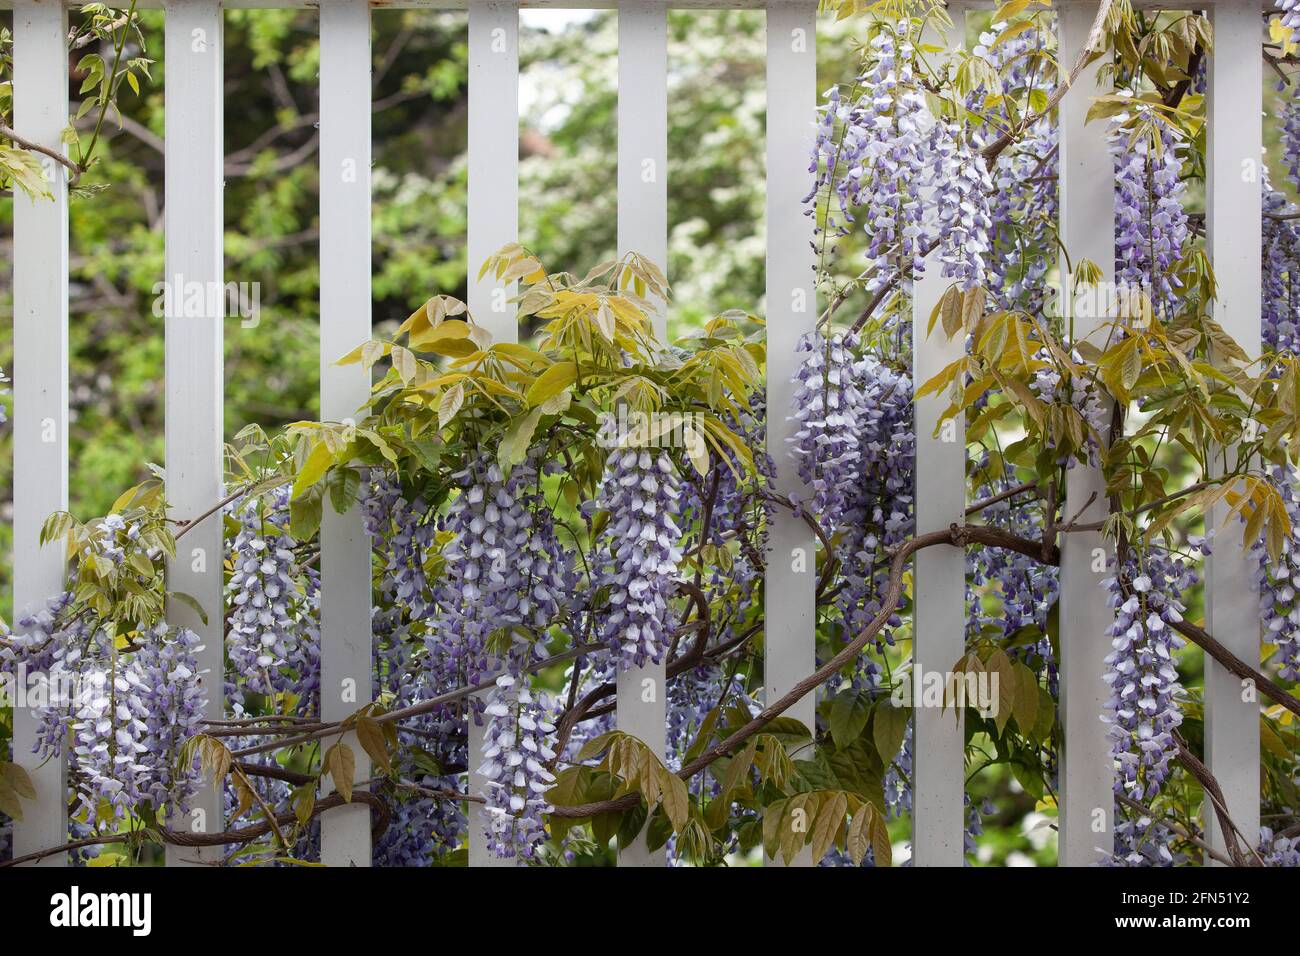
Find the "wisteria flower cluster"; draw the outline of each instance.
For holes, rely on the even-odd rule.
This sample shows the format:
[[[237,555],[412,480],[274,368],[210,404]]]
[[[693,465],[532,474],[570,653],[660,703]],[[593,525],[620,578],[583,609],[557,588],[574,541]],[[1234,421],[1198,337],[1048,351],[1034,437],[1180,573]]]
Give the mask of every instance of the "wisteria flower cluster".
[[[675,520],[680,508],[681,490],[676,468],[666,453],[643,448],[627,448],[611,452],[597,505],[611,515],[603,535],[601,585],[608,588],[609,611],[600,616],[599,637],[617,654],[623,666],[640,666],[649,661],[662,662],[670,639],[672,619],[668,603],[681,557],[680,530]]]
[[[806,201],[808,215],[816,217],[819,197],[827,197],[823,230],[830,235],[846,236],[860,214],[867,234],[868,290],[874,292],[899,276],[907,290],[914,276],[923,274],[926,254],[937,246],[944,276],[956,279],[967,289],[983,280],[992,244],[988,195],[993,185],[982,156],[972,148],[963,130],[931,116],[913,64],[914,48],[908,40],[882,30],[869,43],[870,64],[847,97],[838,85],[828,90],[821,112],[810,168],[816,182]],[[834,213],[828,206],[832,196],[838,208]]]
[[[1149,802],[1161,792],[1178,749],[1173,734],[1183,720],[1179,704],[1182,689],[1174,654],[1185,642],[1172,626],[1182,620],[1182,596],[1198,578],[1187,560],[1164,549],[1153,548],[1103,582],[1116,617],[1108,630],[1113,650],[1105,659],[1110,693],[1104,718],[1109,724],[1118,771],[1115,790],[1138,802]],[[1116,826],[1117,852],[1133,864],[1145,859],[1139,847],[1141,827],[1131,820],[1132,826]]]
[[[101,831],[119,825],[139,802],[159,811],[185,808],[198,782],[197,767],[178,767],[182,744],[197,732],[206,702],[196,657],[202,646],[192,631],[159,625],[133,637],[142,649],[128,655],[117,653],[112,636],[97,631],[87,655],[69,654],[65,664],[78,667],[77,690],[56,721],[66,723],[72,734],[72,776],[85,818]],[[45,756],[59,753],[56,748],[48,748]]]
[[[1186,185],[1182,177],[1182,149],[1176,136],[1166,123],[1158,123],[1158,135],[1150,139],[1142,135],[1135,140],[1118,124],[1111,136],[1111,148],[1116,168],[1116,280],[1122,288],[1147,292],[1157,312],[1167,320],[1178,306],[1181,285],[1173,270],[1182,258],[1190,235],[1187,215],[1184,208]]]
[[[867,415],[866,400],[859,387],[861,377],[855,353],[859,345],[857,336],[835,333],[827,336],[809,335],[800,340],[796,350],[802,358],[795,372],[794,420],[799,428],[790,439],[791,453],[798,463],[799,477],[810,493],[809,505],[830,532],[840,529],[850,507],[850,498],[859,484],[864,469],[859,430],[860,424]]]
[[[1016,148],[1001,151],[989,172],[992,182],[987,194],[992,225],[993,249],[987,264],[985,286],[1001,308],[1023,308],[1035,314],[1043,309],[1048,274],[1055,262],[1055,229],[1058,216],[1058,126],[1049,115],[1031,124]],[[1039,29],[1020,30],[1011,37],[1002,32],[1007,24],[993,23],[972,51],[999,72],[1002,89],[1016,95],[1049,97],[1055,86],[1055,70],[1043,69],[1037,58],[1048,56],[1047,39]],[[984,101],[992,91],[981,83],[965,100],[973,120],[969,132],[973,145],[980,149],[998,137],[1002,130],[990,122],[979,122]]]
[[[547,838],[543,816],[550,810],[544,795],[556,778],[545,765],[556,756],[546,739],[555,729],[515,663],[509,672],[498,677],[485,711],[488,719],[483,746],[481,774],[490,781],[486,794],[485,816],[490,848],[499,856],[529,859],[536,855],[538,845]]]
[[[828,533],[840,533],[842,540],[839,553],[841,585],[835,600],[846,636],[861,628],[880,611],[879,593],[888,574],[880,556],[909,537],[913,527],[915,447],[911,379],[870,354],[858,355],[858,337],[836,333],[827,336],[811,335],[801,340],[797,349],[803,358],[794,375],[797,432],[789,439],[801,479],[811,494],[805,504]],[[861,676],[872,686],[879,680],[879,664],[868,659]],[[877,643],[878,651],[891,641],[892,630],[902,622],[898,614]]]
[[[960,127],[954,123],[936,122],[930,135],[929,150],[935,193],[936,220],[932,228],[937,244],[942,277],[955,279],[962,290],[973,289],[985,280],[992,255],[992,221],[989,197],[993,190],[993,183],[984,160],[978,151],[974,150]]]
[[[543,627],[557,615],[570,581],[568,563],[571,559],[559,546],[545,501],[537,491],[539,476],[535,467],[527,463],[516,466],[507,477],[491,457],[480,456],[454,478],[461,482],[461,491],[449,508],[444,528],[454,536],[442,551],[446,569],[443,595],[426,642],[430,661],[443,675],[476,683],[492,671],[487,641],[497,629]]]
[[[233,570],[227,583],[230,608],[227,618],[227,660],[238,681],[228,690],[238,699],[242,690],[270,696],[290,688],[309,693],[318,685],[317,663],[304,645],[310,643],[301,621],[312,612],[300,577],[293,541],[287,530],[289,523],[289,491],[282,486],[264,497],[245,500],[235,512],[240,528],[228,545]]]
[[[1295,353],[1300,351],[1300,252],[1299,209],[1269,183],[1267,167],[1263,167],[1262,218],[1263,245],[1261,318],[1263,339],[1267,346],[1277,352]],[[1283,161],[1287,168],[1286,177],[1293,189],[1300,189],[1300,102],[1282,88],[1278,106],[1281,119],[1279,135]]]
[[[1273,467],[1270,480],[1284,504],[1291,523],[1291,534],[1283,539],[1279,557],[1275,562],[1260,544],[1252,548],[1253,566],[1253,586],[1257,592],[1265,643],[1273,646],[1281,678],[1291,682],[1300,681],[1300,542],[1300,475],[1293,466]]]

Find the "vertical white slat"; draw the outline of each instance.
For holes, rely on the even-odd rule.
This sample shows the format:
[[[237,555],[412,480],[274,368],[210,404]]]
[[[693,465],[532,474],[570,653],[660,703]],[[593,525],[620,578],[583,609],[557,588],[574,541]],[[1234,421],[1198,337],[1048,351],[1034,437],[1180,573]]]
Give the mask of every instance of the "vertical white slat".
[[[517,309],[508,301],[516,292],[515,284],[500,285],[491,274],[476,279],[483,263],[495,250],[518,239],[518,3],[471,0],[469,7],[468,226],[467,247],[468,307],[475,320],[499,342],[516,342],[518,335]],[[514,863],[489,852],[479,805],[470,804],[468,836],[471,866],[508,866]],[[488,783],[480,773],[485,726],[469,721],[468,752],[471,792],[483,794]]]
[[[1064,738],[1060,767],[1059,864],[1069,866],[1091,865],[1110,852],[1113,846],[1114,770],[1106,724],[1101,720],[1107,695],[1103,661],[1110,648],[1105,632],[1112,619],[1101,586],[1105,553],[1100,532],[1062,535],[1060,598],[1060,715]],[[1100,269],[1105,283],[1114,281],[1114,171],[1101,124],[1085,125],[1090,99],[1095,93],[1100,59],[1082,72],[1060,106],[1060,232],[1073,264],[1087,258]],[[1068,473],[1063,513],[1084,523],[1104,519],[1108,505],[1101,470],[1076,464]],[[1060,60],[1068,69],[1084,46],[1099,4],[1093,0],[1082,0],[1059,9]],[[1080,340],[1105,321],[1099,317],[1075,317],[1075,337]],[[1064,260],[1061,280],[1070,288]]]
[[[65,570],[62,545],[39,546],[40,525],[51,512],[66,509],[68,501],[67,427],[68,423],[68,212],[66,168],[52,159],[40,156],[54,199],[29,199],[19,190],[14,190],[14,368],[13,445],[14,467],[14,616],[36,609],[63,589]],[[68,122],[67,16],[60,4],[20,1],[14,6],[14,102],[16,131],[27,139],[53,149],[61,149],[61,135]],[[32,752],[38,733],[31,711],[14,706],[13,760],[28,771],[37,792],[36,799],[23,802],[24,818],[14,824],[13,854],[17,856],[60,845],[67,841],[66,763],[58,759],[43,764]],[[44,858],[42,865],[65,866],[66,853]]]
[[[965,786],[963,713],[914,703],[913,814],[913,863],[919,866],[961,866],[964,860]],[[965,651],[965,554],[962,548],[926,548],[916,555],[914,571],[913,630],[913,666],[917,673],[946,673]],[[965,422],[962,416],[944,422],[938,436],[933,429],[949,403],[945,394],[931,394],[916,400],[914,411],[916,446],[915,507],[917,535],[965,523]],[[943,278],[937,252],[930,253],[923,276],[914,283],[913,310],[914,385],[918,388],[964,354],[965,343],[963,335],[948,338],[939,325],[928,335],[929,316],[953,280]],[[961,47],[964,42],[965,9],[951,4],[949,13],[955,25],[947,37],[925,36],[926,42]]]
[[[618,6],[618,213],[617,240],[619,256],[634,252],[650,258],[668,275],[667,246],[667,4],[658,0],[631,0]],[[622,670],[617,677],[617,728],[644,741],[663,760],[666,752],[666,681],[663,663]],[[648,851],[644,831],[634,844],[619,853],[620,866],[664,866],[666,858],[665,850]],[[654,330],[661,341],[667,341],[667,316],[661,312],[653,316]]]
[[[1207,208],[1207,245],[1219,287],[1213,316],[1251,357],[1260,353],[1261,239],[1260,223],[1262,142],[1262,69],[1259,48],[1262,38],[1260,13],[1249,4],[1219,5],[1212,10],[1215,43],[1208,76]],[[1251,846],[1258,842],[1260,813],[1259,769],[1260,737],[1257,692],[1205,655],[1205,748],[1207,765],[1222,787],[1229,815]],[[1248,557],[1243,548],[1243,525],[1220,506],[1211,517],[1218,536],[1206,566],[1206,616],[1208,630],[1235,655],[1253,665],[1258,659],[1260,639],[1256,597],[1251,593]],[[1226,843],[1217,816],[1208,800],[1202,813],[1208,842],[1222,851]]]
[[[197,288],[212,290],[223,284],[223,51],[222,12],[218,0],[169,0],[165,5],[165,278],[172,292],[165,321],[165,456],[167,497],[173,517],[188,520],[212,507],[223,494],[223,370],[221,297],[204,294],[204,314],[195,316],[184,292]],[[223,718],[222,520],[214,516],[187,533],[167,571],[169,589],[191,595],[208,614],[207,625],[184,602],[168,601],[168,622],[192,629],[203,638],[204,651],[198,656],[208,698],[205,714],[210,720]],[[220,787],[208,783],[200,790],[187,817],[172,822],[178,828],[208,833],[223,829],[223,803]],[[210,862],[221,858],[222,848],[167,848],[168,865]]]
[[[782,495],[808,500],[807,487],[800,481],[788,441],[797,429],[791,420],[798,339],[816,329],[815,256],[803,203],[808,186],[808,161],[813,139],[812,120],[816,103],[816,1],[802,3],[770,5],[767,12],[766,210],[767,450],[775,465],[775,490]],[[765,575],[764,606],[765,631],[764,686],[765,702],[774,702],[816,669],[815,603],[816,539],[807,523],[784,510],[776,511],[769,522],[770,553]],[[785,713],[814,731],[816,695],[811,693]],[[798,854],[794,865],[812,865],[810,851]]]
[[[320,11],[320,402],[322,421],[350,420],[369,397],[369,375],[359,366],[337,367],[336,360],[371,335],[371,25],[367,0],[322,0]],[[326,505],[321,525],[321,710],[324,720],[342,720],[372,699],[371,555],[369,539],[357,506],[342,515]],[[330,866],[371,866],[370,810],[363,804],[329,810],[321,819],[322,862]],[[370,778],[370,762],[352,733],[343,738],[356,756],[356,781]]]

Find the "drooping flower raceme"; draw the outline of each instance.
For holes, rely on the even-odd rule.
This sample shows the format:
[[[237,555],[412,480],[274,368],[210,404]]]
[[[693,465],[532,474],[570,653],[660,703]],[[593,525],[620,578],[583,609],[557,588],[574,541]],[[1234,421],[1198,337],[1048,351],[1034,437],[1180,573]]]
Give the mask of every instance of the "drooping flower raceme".
[[[229,609],[226,644],[228,661],[246,688],[253,693],[271,695],[297,686],[297,676],[288,669],[300,656],[298,645],[303,636],[299,620],[305,598],[298,580],[292,539],[289,535],[289,489],[282,486],[261,499],[249,499],[235,512],[241,527],[229,545],[233,570],[227,585]]]
[[[1000,151],[989,174],[995,189],[988,198],[993,244],[984,283],[999,307],[1040,313],[1045,305],[1047,276],[1056,263],[1056,225],[1058,217],[1058,127],[1051,113],[1027,128],[1015,146]],[[972,52],[992,65],[999,75],[1000,88],[995,91],[982,85],[971,91],[966,101],[970,119],[969,134],[977,149],[986,146],[1004,132],[1000,124],[978,121],[990,93],[1008,97],[1050,96],[1056,84],[1056,70],[1044,68],[1052,55],[1050,39],[1054,32],[1050,25],[1008,35],[1005,23],[993,23]]]
[[[518,626],[542,629],[559,613],[562,597],[571,586],[570,558],[559,546],[550,512],[537,489],[538,473],[532,462],[519,463],[507,478],[493,457],[483,455],[456,476],[463,488],[449,508],[445,528],[455,536],[442,550],[446,568],[443,594],[426,643],[433,666],[447,681],[476,683],[495,670],[487,651],[489,636],[499,629]]]
[[[1297,220],[1286,218],[1300,213],[1285,197],[1265,184],[1262,197],[1262,231],[1263,253],[1261,318],[1264,343],[1276,352],[1300,352],[1300,231],[1297,227]]]
[[[850,497],[856,493],[863,469],[860,428],[867,415],[867,405],[859,387],[855,353],[857,337],[836,333],[825,337],[813,334],[803,337],[796,348],[800,358],[794,376],[793,417],[798,429],[789,440],[801,480],[811,492],[809,504],[829,534],[838,530],[850,506]]]
[[[1160,123],[1157,143],[1141,136],[1135,143],[1125,130],[1117,128],[1111,134],[1111,147],[1116,169],[1115,211],[1116,249],[1116,281],[1131,295],[1137,290],[1146,291],[1161,318],[1169,318],[1178,305],[1181,283],[1173,274],[1190,236],[1187,214],[1183,206],[1186,186],[1181,177],[1182,163],[1178,140],[1166,124]]]
[[[1179,705],[1182,689],[1173,655],[1185,642],[1172,626],[1182,620],[1182,596],[1197,578],[1185,559],[1154,547],[1104,583],[1116,616],[1108,632],[1113,650],[1105,659],[1110,694],[1103,719],[1107,721],[1118,771],[1114,791],[1147,806],[1161,791],[1177,751],[1174,732],[1183,720]],[[1116,861],[1138,866],[1145,863],[1173,863],[1166,840],[1151,840],[1150,820],[1145,825],[1122,809],[1116,813]]]
[[[861,629],[880,611],[882,586],[888,575],[880,560],[884,551],[908,538],[913,528],[915,448],[911,379],[872,355],[857,356],[857,337],[836,333],[829,336],[810,335],[801,340],[797,348],[802,360],[794,375],[795,434],[789,440],[800,478],[811,491],[808,502],[796,501],[796,506],[809,508],[827,535],[841,534],[838,552],[841,584],[835,596],[846,636]],[[880,666],[863,657],[862,686],[875,686]],[[877,651],[892,640],[892,630],[902,622],[897,613],[877,638]]]
[[[149,767],[144,794],[155,809],[170,808],[186,810],[199,782],[198,765],[181,766],[179,758],[184,742],[199,733],[207,700],[197,656],[203,649],[199,636],[188,628],[171,628],[159,623],[134,656],[139,678],[138,693],[144,707],[147,754],[142,763]]]
[[[1275,656],[1282,679],[1292,682],[1300,681],[1300,495],[1297,491],[1300,474],[1294,466],[1283,468],[1275,466],[1268,477],[1284,503],[1291,526],[1291,533],[1283,539],[1281,551],[1277,562],[1271,558],[1262,544],[1256,543],[1251,550],[1253,562],[1253,587],[1257,590],[1264,642],[1276,648]]]
[[[423,618],[430,612],[431,592],[424,566],[427,554],[434,549],[437,527],[435,523],[424,520],[427,505],[421,500],[408,500],[396,476],[388,472],[379,472],[362,501],[362,508],[367,530],[376,546],[386,557],[386,565],[380,580],[380,604],[401,608],[411,620]]]
[[[608,609],[601,612],[598,627],[600,639],[612,650],[623,667],[644,665],[648,661],[661,662],[668,647],[672,621],[668,600],[674,589],[674,580],[681,557],[681,532],[675,520],[679,512],[681,493],[676,469],[665,451],[642,448],[624,448],[610,452],[597,506],[609,513],[609,521],[602,534],[599,561],[598,586],[608,588]]]
[[[842,489],[849,502],[842,525],[840,551],[842,585],[834,601],[842,617],[842,637],[846,640],[864,628],[880,610],[888,576],[884,554],[910,537],[914,529],[915,436],[911,378],[868,354],[853,365],[864,410],[853,431],[861,465],[861,479]],[[875,641],[877,653],[893,641],[893,630],[902,624],[902,615],[896,611]],[[878,664],[864,657],[862,679],[874,687],[879,670]]]
[[[912,276],[922,274],[926,251],[937,245],[942,249],[943,273],[969,287],[982,281],[991,245],[987,191],[992,185],[983,161],[956,128],[936,121],[929,111],[913,65],[914,49],[907,40],[884,30],[869,42],[867,67],[848,96],[837,86],[828,91],[821,111],[810,166],[815,185],[805,200],[810,216],[817,218],[819,198],[825,196],[825,232],[844,236],[860,215],[868,238],[866,288],[873,293],[901,276],[901,290],[910,291]],[[925,193],[934,190],[937,215],[927,216]]]
[[[483,745],[481,775],[488,779],[485,812],[489,845],[498,856],[531,859],[545,838],[544,816],[550,809],[544,795],[556,778],[543,764],[556,756],[545,738],[555,731],[538,699],[530,689],[519,665],[520,655],[512,655],[510,670],[497,678],[485,710],[487,722]]]
[[[1278,110],[1279,114],[1279,138],[1283,161],[1287,169],[1287,177],[1294,188],[1300,189],[1300,100],[1284,81],[1279,81],[1276,88],[1279,94]],[[1296,16],[1300,20],[1300,9]]]
[[[932,227],[936,236],[943,277],[955,279],[962,289],[969,290],[984,281],[992,251],[991,233],[993,228],[988,197],[994,187],[982,156],[971,147],[964,133],[955,123],[936,122],[931,133],[929,151],[935,192],[936,220]]]
[[[196,654],[202,649],[195,634],[186,630],[170,632],[164,624],[136,633],[141,650],[127,654],[117,653],[112,636],[101,630],[95,635],[87,655],[80,660],[79,682],[72,708],[72,775],[81,807],[88,821],[102,831],[118,826],[137,803],[145,803],[157,811],[186,805],[197,781],[197,768],[175,769],[182,743],[197,731],[206,699],[200,681]]]
[[[1100,461],[1099,455],[1102,437],[1107,433],[1109,425],[1109,413],[1098,384],[1083,376],[1070,376],[1068,397],[1062,394],[1061,374],[1050,364],[1036,372],[1031,387],[1041,400],[1048,404],[1063,404],[1067,401],[1090,427],[1085,436],[1085,444],[1089,463],[1096,468]],[[1073,467],[1075,458],[1062,455],[1057,462],[1068,468]],[[1082,362],[1082,356],[1076,350],[1072,355],[1074,362]],[[1038,358],[1047,359],[1046,352],[1041,352]]]
[[[1148,800],[1159,793],[1176,750],[1172,733],[1183,720],[1177,704],[1182,691],[1173,655],[1185,642],[1171,626],[1182,621],[1181,595],[1197,580],[1195,574],[1182,558],[1154,549],[1146,554],[1140,569],[1132,565],[1106,581],[1109,605],[1115,609],[1115,619],[1108,630],[1113,650],[1106,658],[1106,679],[1112,693],[1106,706],[1114,754],[1120,766],[1116,789],[1139,801]]]

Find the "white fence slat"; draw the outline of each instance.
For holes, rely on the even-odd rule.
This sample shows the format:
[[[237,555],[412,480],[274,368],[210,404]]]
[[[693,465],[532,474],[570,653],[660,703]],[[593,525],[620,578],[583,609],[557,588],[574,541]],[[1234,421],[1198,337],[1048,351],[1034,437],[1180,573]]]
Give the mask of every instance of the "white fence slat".
[[[1207,244],[1219,288],[1213,316],[1250,356],[1260,354],[1261,248],[1262,62],[1258,52],[1263,35],[1259,13],[1246,7],[1219,7],[1212,12],[1215,43],[1208,76],[1207,209]],[[1258,694],[1207,655],[1205,659],[1205,751],[1207,765],[1222,787],[1229,815],[1252,846],[1258,842],[1260,813],[1259,768],[1260,742]],[[1206,617],[1208,630],[1235,655],[1250,664],[1258,660],[1260,641],[1257,597],[1251,590],[1250,560],[1242,548],[1243,525],[1219,506],[1210,520],[1218,535],[1206,565]],[[1217,817],[1207,799],[1203,812],[1207,841],[1221,851],[1226,844]]]
[[[1064,734],[1060,768],[1059,864],[1070,866],[1090,865],[1112,850],[1113,838],[1113,766],[1106,724],[1101,720],[1107,695],[1103,661],[1110,648],[1105,632],[1112,619],[1101,584],[1105,577],[1103,541],[1099,532],[1062,535],[1059,609],[1061,658],[1059,712]],[[1099,268],[1106,283],[1114,280],[1114,171],[1101,124],[1084,125],[1101,60],[1084,70],[1060,107],[1060,225],[1062,238],[1073,264],[1087,258]],[[1101,470],[1077,465],[1068,472],[1063,514],[1087,523],[1103,519],[1106,512],[1106,496]],[[1070,3],[1059,11],[1060,46],[1058,56],[1062,64],[1073,64],[1084,44],[1099,5],[1095,2]],[[1099,317],[1075,316],[1075,333],[1080,340],[1105,320]],[[1061,279],[1068,284],[1064,261]],[[1083,507],[1095,493],[1093,504]]]
[[[165,281],[171,285],[170,312],[165,319],[165,452],[167,497],[174,517],[187,520],[209,509],[223,495],[223,397],[222,310],[223,297],[204,294],[205,314],[194,316],[182,291],[199,287],[206,291],[223,286],[223,53],[222,10],[217,0],[173,0],[165,5]],[[168,588],[191,595],[209,615],[207,625],[183,602],[168,602],[168,621],[191,628],[203,638],[204,651],[198,656],[208,696],[206,714],[211,720],[223,718],[223,528],[216,515],[186,533],[168,567]],[[208,783],[200,790],[187,817],[172,824],[182,829],[216,833],[224,827],[221,788]],[[198,848],[169,847],[166,855],[169,866],[211,862],[222,857],[222,847]]]
[[[779,494],[807,499],[807,489],[799,479],[788,441],[797,428],[787,419],[794,409],[792,377],[797,363],[796,348],[799,338],[815,330],[818,313],[810,223],[804,213],[816,96],[816,2],[807,2],[794,6],[770,6],[767,13],[766,213],[767,449],[776,467],[775,488]],[[816,668],[815,606],[816,538],[806,522],[785,510],[777,510],[769,523],[769,559],[765,574],[764,702],[777,700]],[[786,714],[815,730],[815,692],[795,704]],[[812,865],[810,851],[797,855],[794,865]]]
[[[32,200],[14,190],[14,365],[13,446],[14,618],[38,608],[64,588],[65,566],[61,543],[39,548],[40,527],[49,514],[68,507],[67,429],[68,425],[68,212],[66,167],[41,156],[53,198]],[[14,10],[14,102],[16,131],[31,140],[58,150],[68,121],[67,16],[58,4],[22,2]],[[28,771],[37,792],[36,799],[23,802],[24,818],[14,824],[13,855],[18,856],[65,843],[67,839],[66,763],[60,759],[43,763],[31,752],[38,736],[35,722],[29,710],[14,706],[13,760]],[[65,866],[67,854],[57,854],[40,861],[45,866]]]
[[[964,859],[965,812],[964,719],[962,712],[923,706],[914,699],[913,816],[913,864],[920,866],[961,866]],[[915,555],[913,617],[913,667],[917,674],[947,673],[965,650],[965,553],[962,548],[926,548]],[[917,399],[914,410],[916,445],[915,509],[917,535],[943,529],[965,521],[965,417],[946,420],[938,436],[933,429],[950,402],[942,392]],[[914,386],[918,388],[965,352],[964,336],[947,337],[940,326],[927,335],[930,315],[953,280],[943,278],[937,252],[930,253],[923,276],[914,283],[913,312]],[[954,5],[948,11],[955,25],[947,37],[926,36],[928,42],[959,48],[964,45],[965,9]]]
[[[475,2],[469,6],[468,234],[467,239],[468,305],[474,319],[491,333],[495,341],[516,342],[519,335],[516,307],[507,301],[516,293],[516,283],[499,284],[492,274],[476,279],[484,260],[502,246],[518,239],[518,3],[505,2]],[[485,835],[483,816],[477,804],[470,804],[468,836],[471,866],[511,866],[513,861],[490,853]],[[469,719],[468,752],[470,791],[481,794],[487,789],[488,780],[479,773],[486,726]]]
[[[338,367],[335,360],[371,336],[371,27],[367,0],[324,0],[320,10],[320,400],[322,421],[343,421],[353,418],[369,396],[369,374],[359,366]],[[343,719],[372,699],[371,552],[359,506],[341,515],[326,504],[321,525],[321,709],[324,720]],[[370,811],[363,803],[330,810],[321,817],[321,861],[330,866],[371,866]],[[343,738],[356,756],[356,781],[370,778],[370,761],[352,733]]]
[[[667,273],[667,4],[658,0],[636,0],[620,4],[618,18],[618,79],[617,240],[619,256],[634,251],[651,259]],[[666,751],[666,681],[663,663],[622,670],[617,677],[617,729],[642,739],[662,760]],[[620,866],[663,866],[667,860],[664,849],[651,852],[645,847],[645,830],[635,843],[618,854]],[[667,316],[661,312],[653,317],[656,334],[664,342],[667,338]]]

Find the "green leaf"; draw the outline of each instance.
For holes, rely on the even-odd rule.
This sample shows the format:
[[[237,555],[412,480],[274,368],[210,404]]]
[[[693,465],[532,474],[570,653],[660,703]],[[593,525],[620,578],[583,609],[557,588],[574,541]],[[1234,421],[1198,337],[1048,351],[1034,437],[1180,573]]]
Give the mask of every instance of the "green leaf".
[[[886,822],[883,815],[875,804],[869,804],[865,809],[869,814],[869,821],[868,825],[873,852],[875,867],[887,868],[892,865],[892,845]]]
[[[768,858],[775,859],[779,850],[780,840],[783,830],[782,824],[784,820],[786,807],[789,802],[789,798],[775,801],[763,809],[763,828],[762,839],[765,853]]]
[[[302,469],[295,479],[293,487],[293,498],[301,497],[306,490],[319,481],[333,463],[334,457],[324,441],[318,441],[307,457]]]
[[[417,371],[417,361],[413,353],[404,347],[393,345],[391,353],[391,359],[393,367],[397,372],[403,384],[409,384]]]
[[[328,487],[331,504],[337,514],[345,514],[356,501],[360,487],[360,474],[353,468],[338,468],[332,474],[328,483]]]
[[[443,394],[438,407],[438,420],[440,428],[445,427],[452,420],[463,405],[465,397],[465,390],[462,382],[457,382]]]
[[[529,406],[538,406],[562,392],[575,382],[577,377],[577,365],[571,361],[563,361],[553,365],[534,381],[527,393],[526,398]]]
[[[620,735],[620,731],[609,731],[586,742],[575,759],[579,762],[591,759],[609,749],[611,745]]]
[[[689,819],[690,805],[689,794],[685,781],[661,764],[657,769],[662,806],[670,821],[674,830],[680,833]]]
[[[311,820],[315,804],[315,787],[310,782],[295,789],[291,796],[291,802],[296,818],[301,826],[305,826]]]
[[[985,669],[989,675],[989,688],[992,692],[992,675],[997,674],[997,688],[996,699],[987,702],[995,709],[991,715],[1000,734],[1013,715],[1019,684],[1019,679],[1010,659],[1003,650],[997,648],[985,663]]]
[[[290,534],[299,541],[307,541],[314,537],[321,523],[323,512],[322,497],[318,494],[309,494],[301,498],[290,500]]]
[[[832,702],[829,720],[831,734],[837,748],[844,748],[858,738],[866,724],[870,713],[871,699],[867,693],[851,690],[838,693]]]
[[[329,748],[322,762],[323,767],[332,779],[336,789],[346,802],[351,802],[355,772],[355,755],[350,746],[340,741]]]
[[[381,767],[385,773],[392,773],[392,766],[390,756],[382,728],[378,721],[369,716],[362,716],[357,719],[356,732],[358,741],[375,765]]]
[[[4,780],[19,797],[26,799],[35,799],[37,795],[36,790],[26,769],[18,764],[0,761],[0,779]]]
[[[874,709],[872,732],[877,753],[883,765],[888,766],[898,752],[905,737],[911,718],[911,708],[895,707],[889,700],[882,700]]]
[[[880,805],[884,804],[882,769],[879,758],[860,739],[848,748],[838,751],[829,758],[830,765],[836,776],[841,788],[856,794],[868,801]]]
[[[1022,662],[1017,660],[1014,669],[1017,676],[1015,702],[1013,708],[1013,715],[1021,734],[1025,736],[1031,735],[1037,723],[1039,702],[1039,685],[1036,673]]]
[[[824,795],[819,802],[816,817],[812,825],[811,841],[812,845],[812,859],[815,865],[823,858],[837,839],[848,809],[848,797],[841,791]]]
[[[521,463],[526,456],[542,414],[542,409],[539,407],[514,420],[508,428],[498,447],[498,463],[504,468]]]
[[[199,618],[204,625],[207,625],[209,620],[206,612],[196,598],[189,594],[184,592],[168,590],[168,594],[169,598],[176,600],[192,610]]]
[[[748,773],[752,766],[757,749],[757,740],[751,739],[743,750],[729,761],[721,782],[721,796],[725,797],[733,791],[739,784],[748,779]]]
[[[870,846],[870,835],[871,805],[864,803],[853,816],[846,837],[846,849],[855,866],[860,865]]]

